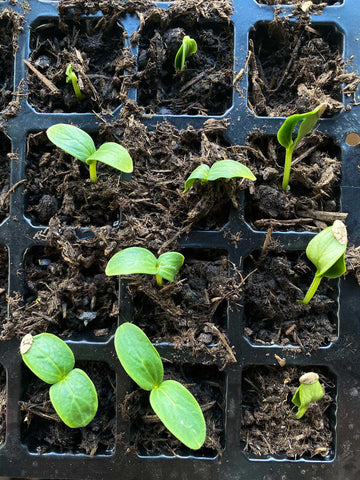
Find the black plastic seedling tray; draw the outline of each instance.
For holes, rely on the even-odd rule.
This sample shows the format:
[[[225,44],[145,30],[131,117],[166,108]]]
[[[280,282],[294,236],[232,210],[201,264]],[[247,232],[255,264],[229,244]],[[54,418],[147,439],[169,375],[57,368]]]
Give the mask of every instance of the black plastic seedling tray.
[[[23,441],[19,403],[22,397],[25,372],[18,350],[19,339],[0,342],[0,363],[6,373],[6,438],[0,449],[0,476],[59,479],[137,479],[144,474],[149,480],[190,479],[309,480],[323,480],[330,478],[341,480],[355,480],[360,478],[360,463],[358,454],[360,390],[360,300],[358,287],[352,276],[339,280],[339,289],[336,338],[329,345],[309,354],[294,353],[294,347],[261,346],[251,343],[244,335],[243,310],[227,309],[226,332],[238,361],[223,372],[224,424],[223,457],[175,456],[142,456],[127,452],[126,443],[130,428],[118,412],[116,419],[117,438],[114,450],[93,456],[49,453],[38,454]],[[324,368],[334,380],[335,406],[332,411],[333,448],[325,458],[289,460],[284,457],[256,457],[245,452],[240,439],[242,408],[243,370],[249,367],[270,365],[280,368],[274,358],[275,354],[286,358],[287,365],[313,369]],[[350,244],[360,245],[360,176],[359,172],[360,148],[346,145],[345,138],[351,132],[359,132],[360,108],[353,106],[350,110],[319,121],[319,130],[332,137],[341,150],[342,169],[341,192],[341,210],[349,213],[346,221]],[[6,131],[19,161],[11,161],[11,187],[25,178],[26,144],[28,132],[43,130],[56,123],[72,123],[94,133],[99,127],[99,119],[94,113],[55,114],[37,113],[23,97],[20,112],[6,122]],[[42,242],[34,237],[45,227],[33,226],[25,214],[23,184],[11,193],[10,212],[0,227],[0,243],[7,248],[9,260],[8,293],[24,291],[23,260],[26,250]],[[195,231],[179,242],[179,248],[216,249],[227,252],[230,261],[241,266],[246,257],[263,246],[266,232],[253,231],[244,219],[243,202],[238,211],[232,211],[226,229],[239,236],[236,245],[224,231]],[[326,8],[312,19],[316,25],[332,26],[342,39],[343,58],[352,58],[352,69],[360,72],[360,6],[358,0],[344,0]],[[232,106],[222,117],[229,119],[227,138],[231,144],[244,144],[249,132],[258,129],[269,135],[275,135],[283,119],[255,116],[247,106],[247,75],[239,83],[242,95],[234,90]],[[234,32],[234,66],[237,71],[244,66],[247,54],[249,33],[254,24],[272,20],[275,6],[261,5],[254,0],[235,0],[232,21]],[[116,403],[123,400],[130,383],[114,354],[112,338],[89,339],[85,338],[68,340],[77,360],[104,362],[116,373]],[[27,71],[23,60],[29,57],[29,26],[57,15],[57,3],[31,0],[25,12],[26,23],[19,37],[19,47],[15,55],[14,89],[27,77]],[[188,127],[201,128],[209,116],[157,115],[143,120],[150,129],[165,118],[179,129]],[[274,232],[272,236],[286,251],[304,250],[313,233]],[[138,17],[129,15],[120,21],[130,36],[139,26]],[[159,348],[162,358],[171,359],[179,354],[171,345],[162,344]],[[120,318],[131,319],[131,307],[120,300]],[[0,1],[1,8],[11,8],[24,15],[23,5]],[[283,14],[290,14],[294,7],[282,6]],[[128,95],[135,101],[138,93],[133,88]],[[182,353],[183,362],[190,361],[185,348]],[[191,357],[191,363],[200,364],[203,359]],[[119,115],[120,107],[114,111],[114,119]],[[351,99],[343,96],[345,107]],[[168,8],[164,2],[160,7]]]

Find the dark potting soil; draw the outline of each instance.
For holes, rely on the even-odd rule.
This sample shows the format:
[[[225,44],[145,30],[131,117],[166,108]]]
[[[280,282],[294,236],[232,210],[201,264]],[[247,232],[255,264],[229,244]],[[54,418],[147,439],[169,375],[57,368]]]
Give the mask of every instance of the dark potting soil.
[[[117,124],[103,127],[108,133],[95,137],[97,145],[109,140],[118,141],[129,150],[134,162],[134,171],[131,181],[122,181],[119,172],[98,163],[98,183],[90,184],[87,166],[51,145],[43,132],[30,135],[29,139],[26,193],[27,213],[35,224],[59,223],[64,226],[87,226],[118,225],[122,211],[121,233],[123,245],[131,246],[147,244],[149,248],[158,249],[163,245],[175,244],[178,237],[192,228],[219,229],[227,222],[231,206],[236,206],[241,191],[246,189],[249,181],[234,180],[221,180],[203,185],[199,182],[183,195],[185,180],[196,167],[203,163],[210,165],[216,161],[230,158],[246,163],[246,158],[243,152],[228,144],[224,139],[225,123],[212,120],[199,130],[189,129],[180,131],[166,123],[160,123],[154,131],[148,131],[131,111],[135,105],[129,102],[122,119]]]
[[[139,43],[138,65],[139,71],[138,76],[139,80],[138,101],[140,105],[145,107],[147,113],[203,115],[220,115],[225,113],[232,103],[233,53],[233,25],[216,15],[210,21],[203,17],[194,21],[194,11],[183,12],[179,9],[174,8],[169,10],[153,9],[146,13]],[[185,35],[191,36],[197,43],[197,52],[189,56],[182,71],[175,72],[174,62],[175,57]]]
[[[303,299],[315,275],[316,269],[306,257],[304,252],[295,252],[277,253],[273,251],[266,251],[262,256],[258,251],[244,260],[244,276],[249,275],[244,285],[244,333],[253,343],[262,345],[279,344],[284,346],[291,345],[299,346],[302,352],[311,351],[330,344],[337,338],[338,295],[338,280],[323,279],[314,297],[307,306],[296,301]]]
[[[296,113],[302,113],[312,110],[321,103],[328,103],[328,108],[323,116],[331,116],[343,109],[342,98],[342,83],[348,84],[343,91],[350,95],[349,89],[356,88],[359,82],[358,76],[354,73],[347,73],[345,69],[345,63],[341,57],[343,46],[343,36],[339,29],[332,25],[311,24],[307,21],[291,22],[287,19],[275,16],[274,20],[270,22],[258,22],[250,34],[249,41],[250,58],[249,63],[249,90],[248,103],[250,108],[259,116],[286,116]]]
[[[239,303],[241,278],[239,272],[235,271],[230,275],[231,266],[224,252],[213,250],[182,250],[185,261],[174,283],[168,283],[161,288],[156,285],[155,279],[150,276],[138,276],[128,277],[127,283],[134,307],[134,323],[143,329],[153,343],[168,342],[181,349],[185,347],[190,348],[194,355],[202,353],[210,354],[220,367],[235,361],[235,357],[224,332],[227,326],[227,310],[229,302]]]
[[[1,332],[2,324],[6,322],[8,307],[7,301],[8,287],[8,262],[9,264],[8,255],[8,250],[4,245],[0,245],[0,330]]]
[[[29,103],[36,111],[56,113],[67,112],[110,112],[114,110],[124,102],[130,83],[130,76],[124,76],[125,69],[129,72],[134,68],[135,60],[129,49],[124,46],[124,30],[120,23],[114,18],[103,17],[93,18],[83,18],[76,21],[71,19],[51,17],[42,19],[36,24],[32,25],[30,43],[31,54],[29,60],[31,65],[28,69]],[[66,83],[65,70],[70,63],[77,76],[80,88],[85,97],[80,100],[75,95],[72,83]]]
[[[306,0],[256,0],[256,2],[260,4],[273,5],[292,5],[299,6],[299,8],[302,4],[306,3]],[[325,5],[343,4],[343,0],[311,0],[311,2],[314,6]]]
[[[22,418],[21,433],[21,441],[31,453],[39,454],[52,453],[62,453],[83,454],[91,456],[96,455],[111,455],[115,447],[116,421],[115,374],[105,363],[99,362],[84,361],[76,363],[76,367],[83,369],[89,376],[94,384],[98,395],[99,409],[94,419],[85,427],[72,429],[66,426],[60,419],[53,408],[49,395],[49,386],[33,375],[24,364],[22,383],[24,389],[20,405]]]
[[[0,132],[0,223],[9,215],[9,208],[10,196],[9,192],[10,184],[10,159],[15,158],[11,153],[11,143],[8,137],[4,133]]]
[[[313,134],[304,138],[294,152],[289,184],[291,189],[286,192],[282,189],[283,168],[285,157],[285,149],[279,145],[276,137],[255,134],[247,139],[248,148],[247,152],[250,166],[256,177],[256,182],[250,186],[249,190],[246,194],[245,211],[245,218],[255,230],[266,230],[271,227],[275,230],[318,231],[332,224],[336,219],[345,220],[346,214],[340,212],[340,198],[341,154],[340,149],[331,138],[325,136]]]
[[[6,401],[7,397],[6,390],[6,372],[2,365],[0,363],[0,445],[5,442],[6,430]]]
[[[18,35],[22,28],[21,25],[22,18],[13,11],[3,9],[0,15],[0,41],[1,53],[0,76],[0,110],[4,110],[8,106],[12,99],[14,91],[14,56],[17,49],[17,45]]]
[[[195,451],[187,448],[169,432],[154,413],[149,402],[149,392],[140,389],[134,384],[134,390],[127,395],[121,407],[121,412],[125,419],[130,422],[130,445],[138,455],[151,456],[163,455],[172,456],[191,456],[212,458],[220,454],[225,445],[225,391],[224,376],[217,368],[212,366],[166,363],[164,377],[165,381],[171,379],[181,382],[193,394],[203,411],[206,423],[207,435],[204,446],[200,449]]]
[[[107,260],[104,254],[104,246],[91,239],[76,245],[76,236],[70,230],[63,234],[73,241],[72,245],[69,240],[65,248],[61,250],[51,247],[34,247],[27,251],[25,258],[25,298],[14,297],[10,299],[11,318],[3,325],[1,336],[6,339],[15,335],[20,337],[27,333],[40,333],[45,331],[65,337],[78,334],[92,333],[96,336],[107,336],[116,328],[118,321],[118,282],[117,277],[108,277],[104,273]]]
[[[240,435],[243,450],[252,458],[267,457],[297,459],[301,457],[316,460],[330,459],[334,457],[335,451],[335,413],[336,381],[327,369],[316,367],[310,368],[287,367],[283,368],[267,366],[251,366],[245,368],[243,372],[242,388],[243,392],[242,403],[242,425]],[[311,404],[302,419],[297,419],[295,415],[297,408],[292,404],[291,400],[299,384],[299,377],[308,371],[317,372],[326,395],[319,401]]]

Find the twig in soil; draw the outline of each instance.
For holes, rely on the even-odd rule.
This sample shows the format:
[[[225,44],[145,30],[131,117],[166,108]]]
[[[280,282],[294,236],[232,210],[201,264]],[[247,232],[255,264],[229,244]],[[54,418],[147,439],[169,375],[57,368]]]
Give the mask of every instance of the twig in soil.
[[[312,210],[307,210],[301,213],[299,211],[299,216],[303,216],[307,217],[307,216],[311,215],[313,219],[320,220],[320,221],[329,222],[333,223],[335,220],[339,220],[343,221],[347,218],[348,214],[349,213],[343,212],[331,212]]]
[[[9,189],[1,200],[1,204],[3,205],[8,196],[12,194],[18,186],[19,186],[27,181],[26,179],[22,179],[15,184]]]
[[[235,362],[236,364],[237,360],[231,348],[228,343],[227,339],[226,339],[225,335],[222,334],[216,326],[210,323],[206,323],[206,324],[210,329],[213,333],[217,334],[220,340],[223,344],[227,352],[229,353],[230,357],[233,361],[234,364]]]
[[[23,60],[26,65],[39,79],[46,86],[50,89],[51,93],[55,94],[59,94],[60,92],[58,88],[46,77],[42,74],[28,61],[24,59],[25,60]]]
[[[270,226],[267,231],[263,246],[261,250],[261,253],[260,258],[262,258],[264,257],[268,246],[271,240],[271,236],[273,232],[273,228],[274,227]]]
[[[299,48],[301,44],[301,39],[302,35],[300,35],[298,40],[294,48],[291,53],[291,57],[283,74],[275,89],[269,89],[268,92],[273,93],[277,92],[277,91],[281,86],[283,82],[288,74],[294,60],[298,52]]]

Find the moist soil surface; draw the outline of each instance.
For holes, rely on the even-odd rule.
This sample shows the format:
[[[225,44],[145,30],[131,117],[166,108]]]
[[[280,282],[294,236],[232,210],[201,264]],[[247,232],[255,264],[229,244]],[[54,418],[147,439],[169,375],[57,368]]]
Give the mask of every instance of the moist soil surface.
[[[138,65],[139,69],[139,88],[138,99],[139,105],[144,106],[146,112],[163,114],[216,115],[223,114],[231,106],[232,100],[233,52],[233,26],[218,17],[213,18],[211,22],[201,19],[196,22],[196,29],[192,13],[181,15],[177,12],[156,9],[149,12],[146,16],[139,43]],[[197,43],[197,52],[189,56],[182,71],[175,71],[174,62],[175,57],[185,35],[191,36]]]
[[[341,57],[342,34],[332,25],[310,24],[305,18],[295,23],[283,18],[276,17],[270,22],[259,22],[250,33],[249,44],[250,55],[249,64],[249,88],[248,105],[257,116],[288,116],[295,113],[302,113],[313,110],[321,103],[328,103],[328,108],[323,116],[331,116],[343,109],[342,98],[342,86],[343,82],[350,84],[356,80],[356,74],[346,74],[344,68],[345,64]]]
[[[21,17],[17,14],[10,10],[3,10],[0,15],[0,43],[1,53],[0,76],[0,111],[5,109],[11,101],[12,99],[14,88],[14,64],[13,66],[15,52],[17,49],[17,43],[18,35],[21,30]]]
[[[176,278],[175,282],[159,288],[150,276],[144,276],[128,277],[127,284],[134,308],[133,315],[133,322],[143,329],[153,343],[167,342],[180,349],[187,347],[195,354],[205,353],[210,355],[222,369],[228,363],[235,362],[235,357],[224,334],[227,322],[227,308],[229,302],[239,303],[240,299],[239,293],[241,280],[240,274],[236,271],[230,276],[229,272],[232,267],[224,252],[201,250],[183,250],[185,262]]]
[[[240,435],[243,450],[252,458],[273,456],[277,458],[297,459],[301,457],[321,460],[333,458],[335,453],[335,401],[336,389],[334,381],[325,368],[321,369],[316,367],[311,370],[319,374],[321,384],[325,392],[324,397],[319,401],[311,404],[302,419],[297,419],[294,414],[298,409],[290,402],[299,384],[299,377],[307,371],[300,368],[292,367],[252,367],[245,368],[243,373],[242,424]]]
[[[0,445],[5,442],[6,430],[6,372],[4,368],[0,364]]]
[[[92,455],[110,455],[115,447],[116,421],[115,374],[107,365],[100,362],[77,362],[76,367],[83,369],[89,376],[94,384],[98,395],[99,409],[93,421],[85,427],[73,429],[66,426],[56,414],[49,397],[49,386],[37,378],[24,367],[23,379],[24,391],[20,405],[22,418],[21,433],[21,440],[31,453],[41,454],[48,453],[67,453]]]
[[[129,246],[142,243],[145,237],[148,244],[156,237],[157,246],[150,243],[151,248],[159,248],[163,242],[168,243],[193,227],[210,230],[219,229],[227,222],[231,206],[237,207],[240,192],[248,186],[248,181],[232,180],[222,180],[202,185],[198,182],[183,195],[185,181],[192,171],[202,163],[211,164],[217,160],[232,159],[247,163],[242,149],[228,144],[224,138],[225,122],[210,120],[201,130],[188,129],[180,131],[166,123],[159,124],[155,130],[149,131],[133,116],[128,117],[125,110],[124,119],[114,126],[105,127],[105,133],[94,139],[97,147],[104,142],[121,138],[121,144],[128,149],[135,165],[131,181],[121,181],[121,173],[98,163],[98,183],[90,184],[88,168],[84,163],[71,157],[49,143],[44,132],[29,135],[26,177],[26,213],[34,224],[72,226],[99,226],[103,225],[118,226],[121,210],[123,215],[121,226],[123,239],[129,237]],[[127,108],[131,109],[135,106],[130,103]]]
[[[11,144],[8,138],[0,131],[0,223],[8,216],[9,212],[9,206],[10,196],[8,193],[10,186],[10,158],[12,157],[11,152]]]
[[[284,346],[296,345],[304,352],[328,345],[337,338],[337,303],[338,289],[336,280],[322,279],[316,294],[307,306],[296,301],[303,299],[313,279],[315,272],[315,267],[307,259],[304,253],[290,252],[284,253],[266,252],[263,256],[256,252],[244,261],[244,276],[248,276],[244,289],[244,310],[245,324],[244,333],[253,343],[263,345],[279,344]]]
[[[124,46],[124,30],[119,21],[110,22],[103,18],[87,18],[75,21],[64,18],[60,20],[51,17],[42,19],[40,23],[32,26],[30,44],[31,52],[29,60],[31,65],[28,69],[29,103],[36,111],[53,113],[70,112],[111,112],[123,103],[130,83],[130,76],[124,77],[125,69],[129,72],[133,69],[135,61],[128,48]],[[79,86],[84,98],[78,99],[75,93],[71,82],[67,83],[65,72],[70,63],[77,76]]]
[[[118,321],[118,281],[116,277],[107,277],[104,272],[107,261],[104,255],[104,247],[99,246],[99,242],[92,240],[80,242],[77,246],[77,236],[68,230],[65,234],[68,242],[63,250],[52,247],[34,247],[26,252],[25,259],[25,293],[24,298],[17,297],[10,299],[10,306],[12,317],[4,323],[1,333],[1,337],[8,338],[15,335],[20,337],[27,333],[40,333],[45,331],[64,337],[89,334],[100,336],[107,336],[116,329]]]
[[[340,213],[340,186],[341,172],[340,149],[336,146],[331,138],[314,134],[305,138],[294,151],[289,184],[291,189],[285,192],[282,188],[282,183],[285,149],[281,147],[275,137],[256,134],[247,139],[248,155],[252,170],[257,179],[255,184],[251,185],[246,195],[245,210],[245,218],[255,230],[266,230],[271,227],[275,230],[318,231],[332,224],[336,219],[345,220],[346,214]]]
[[[202,457],[214,457],[221,454],[224,447],[225,425],[225,410],[224,379],[222,374],[213,366],[183,364],[179,365],[166,363],[165,368],[164,380],[175,380],[181,382],[196,398],[204,414],[207,431],[207,436],[204,446],[200,449],[195,451],[187,448],[169,432],[154,414],[149,402],[149,392],[140,389],[134,385],[134,389],[126,397],[121,407],[122,415],[130,424],[130,445],[139,455],[154,456],[162,454],[170,456],[176,455]]]

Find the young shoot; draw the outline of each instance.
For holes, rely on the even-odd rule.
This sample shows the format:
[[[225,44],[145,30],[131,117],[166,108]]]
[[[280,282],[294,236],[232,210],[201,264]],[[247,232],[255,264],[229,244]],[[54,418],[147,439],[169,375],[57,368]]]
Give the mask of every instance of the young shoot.
[[[310,241],[306,249],[306,254],[310,261],[314,264],[317,269],[315,276],[303,300],[297,300],[302,303],[308,304],[314,295],[323,277],[330,278],[338,278],[346,272],[345,257],[345,253],[347,245],[347,233],[345,225],[339,220],[336,220],[333,225],[324,229]]]
[[[186,36],[183,37],[182,44],[179,49],[175,57],[174,66],[176,71],[182,71],[184,68],[186,59],[192,54],[196,53],[197,51],[197,44],[195,40],[186,35]]]
[[[176,252],[169,252],[161,254],[157,259],[153,253],[146,249],[141,247],[129,247],[115,254],[109,261],[106,267],[105,273],[109,276],[114,275],[145,274],[151,274],[156,276],[157,284],[163,286],[163,279],[173,282],[175,276],[179,271],[184,261],[184,256]]]
[[[78,100],[82,100],[86,97],[85,96],[81,91],[79,86],[77,77],[75,73],[71,64],[68,64],[66,70],[65,74],[66,76],[66,83],[70,83],[71,81],[74,91],[74,92]]]
[[[324,392],[322,387],[319,381],[319,375],[313,372],[309,372],[299,377],[300,385],[297,389],[292,399],[292,403],[298,407],[298,410],[295,416],[299,419],[303,417],[307,410],[311,402],[315,402],[320,400],[324,396]]]
[[[91,422],[97,412],[98,404],[97,394],[93,383],[84,371],[74,367],[75,361],[73,353],[66,343],[53,334],[45,333],[34,336],[30,334],[25,335],[21,341],[20,350],[21,355],[24,362],[32,372],[45,382],[51,384],[49,391],[51,401],[57,413],[63,422],[71,428],[77,428],[86,426]]]
[[[229,178],[240,177],[249,179],[254,181],[256,178],[250,170],[250,169],[239,162],[232,160],[222,160],[216,162],[210,167],[205,164],[199,166],[190,174],[185,183],[185,188],[183,192],[184,194],[193,185],[196,180],[199,180],[203,183],[216,180],[220,178]]]
[[[283,178],[282,187],[285,191],[289,190],[289,181],[291,166],[293,151],[298,144],[314,127],[326,108],[327,104],[321,104],[313,111],[302,114],[297,114],[289,116],[284,122],[277,133],[277,138],[280,144],[286,149],[286,153]],[[299,122],[301,122],[295,140],[293,140],[293,133],[295,128]]]
[[[159,354],[143,331],[138,327],[130,323],[125,323],[116,329],[114,342],[117,355],[125,371],[141,388],[150,392],[150,404],[156,414],[168,430],[186,446],[195,450],[199,449],[204,443],[206,435],[206,424],[200,407],[193,395],[179,382],[172,380],[163,380],[164,371],[162,361]]]
[[[91,137],[85,132],[79,128],[72,125],[62,124],[57,124],[47,129],[47,135],[50,141],[63,150],[88,165],[89,169],[90,179],[92,183],[97,183],[97,175],[96,168],[97,162],[103,163],[123,172],[130,173],[133,171],[133,163],[129,153],[124,147],[114,142],[107,142],[102,144],[97,150]]]

